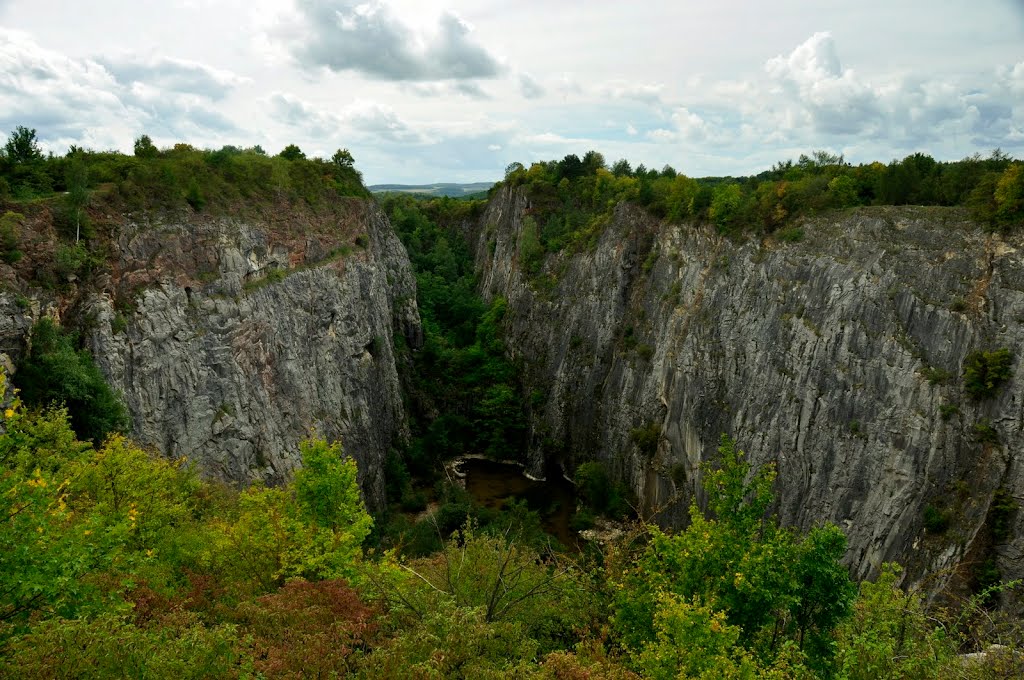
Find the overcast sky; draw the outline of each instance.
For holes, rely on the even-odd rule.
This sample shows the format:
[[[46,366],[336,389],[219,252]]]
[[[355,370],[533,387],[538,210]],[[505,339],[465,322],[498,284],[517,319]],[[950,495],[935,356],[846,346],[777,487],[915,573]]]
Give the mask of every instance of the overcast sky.
[[[744,1],[466,0],[165,0],[0,0],[0,132],[7,135],[17,124],[34,127],[46,149],[63,154],[70,144],[130,151],[134,138],[145,132],[161,147],[181,140],[203,147],[262,145],[271,154],[294,142],[310,155],[329,156],[336,148],[350,148],[368,183],[495,180],[511,161],[548,160],[590,150],[659,168],[667,163],[690,176],[748,174],[817,148],[842,153],[853,162],[899,158],[919,150],[947,160],[998,148],[1024,158],[1024,0],[806,0]]]

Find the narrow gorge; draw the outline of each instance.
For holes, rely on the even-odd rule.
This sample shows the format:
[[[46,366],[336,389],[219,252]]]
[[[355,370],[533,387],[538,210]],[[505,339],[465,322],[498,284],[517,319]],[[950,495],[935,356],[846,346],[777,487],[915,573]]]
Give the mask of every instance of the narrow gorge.
[[[627,204],[617,206],[608,225],[590,245],[549,255],[533,274],[521,267],[524,224],[535,211],[525,188],[505,186],[493,197],[479,222],[469,227],[484,296],[506,298],[505,335],[510,355],[521,362],[527,389],[544,396],[532,411],[529,468],[537,475],[553,460],[569,475],[582,462],[596,458],[633,489],[645,514],[670,527],[684,524],[690,499],[701,495],[699,464],[713,455],[722,432],[734,437],[756,465],[777,465],[777,509],[783,522],[806,529],[828,520],[840,526],[849,538],[847,561],[856,578],[873,578],[884,561],[906,564],[911,582],[927,579],[934,590],[955,577],[964,581],[978,563],[994,557],[1004,578],[1024,577],[1023,544],[1018,518],[993,546],[988,525],[1000,498],[1024,498],[1024,470],[1013,452],[1021,450],[1024,397],[1019,379],[1013,379],[990,398],[971,398],[964,386],[965,359],[973,352],[1007,348],[1019,358],[1024,334],[1024,267],[1021,238],[988,235],[957,209],[900,207],[863,208],[806,220],[798,244],[774,238],[729,240],[706,226],[667,223]],[[952,519],[949,528],[931,534],[924,525],[930,512]]]

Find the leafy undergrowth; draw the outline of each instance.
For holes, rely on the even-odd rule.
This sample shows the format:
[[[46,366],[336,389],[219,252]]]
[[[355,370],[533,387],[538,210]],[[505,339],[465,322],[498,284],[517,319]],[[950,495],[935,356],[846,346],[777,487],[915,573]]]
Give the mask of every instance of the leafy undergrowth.
[[[257,486],[240,492],[198,478],[184,462],[154,458],[118,434],[95,446],[78,440],[63,409],[28,411],[16,398],[4,412],[0,448],[0,575],[0,676],[16,678],[303,678],[308,677],[427,678],[1014,677],[1020,657],[999,651],[967,666],[955,655],[967,644],[979,645],[969,624],[976,605],[955,616],[927,608],[921,593],[898,588],[898,566],[884,567],[877,581],[855,587],[838,561],[845,549],[844,535],[830,524],[800,535],[767,516],[773,470],[752,470],[732,441],[723,439],[718,462],[704,472],[709,511],[691,510],[691,526],[675,533],[638,525],[629,536],[592,554],[571,557],[529,541],[522,525],[465,521],[431,554],[414,558],[363,550],[373,522],[361,503],[354,464],[337,445],[315,440],[302,444],[304,466],[289,485],[274,489]],[[987,630],[1009,644],[1019,641],[1016,627]]]

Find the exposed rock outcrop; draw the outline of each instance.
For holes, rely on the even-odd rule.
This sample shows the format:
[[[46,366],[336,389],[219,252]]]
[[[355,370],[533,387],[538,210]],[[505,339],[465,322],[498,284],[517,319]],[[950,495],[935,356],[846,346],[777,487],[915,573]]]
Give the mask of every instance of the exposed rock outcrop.
[[[807,221],[801,243],[732,242],[703,227],[662,224],[637,208],[620,205],[594,247],[547,257],[541,273],[531,281],[518,267],[518,241],[531,206],[522,188],[498,191],[472,235],[483,295],[508,298],[506,325],[508,350],[523,362],[527,387],[546,397],[534,413],[530,468],[537,475],[554,459],[569,473],[583,460],[602,460],[664,524],[682,524],[691,498],[700,494],[699,463],[712,455],[723,431],[736,438],[755,464],[776,463],[778,508],[782,522],[804,528],[830,519],[849,536],[848,561],[856,578],[872,576],[883,561],[902,561],[914,581],[931,574],[941,584],[956,571],[967,582],[976,563],[994,557],[1005,579],[1024,577],[1022,513],[1011,514],[1009,535],[993,539],[987,518],[996,489],[1003,488],[1011,498],[1024,501],[1024,473],[1019,454],[1024,448],[1024,268],[1022,239],[990,236],[952,209],[897,208],[867,209]],[[1000,347],[1014,352],[1013,378],[990,399],[973,400],[963,392],[963,362],[970,351]],[[923,519],[928,506],[953,521],[945,533],[926,533]]]
[[[342,441],[346,452],[357,458],[364,495],[371,507],[379,508],[384,501],[383,462],[391,445],[408,433],[397,369],[395,341],[416,348],[422,339],[415,299],[415,283],[405,250],[374,203],[353,199],[321,219],[289,226],[256,220],[147,217],[122,223],[114,230],[109,271],[70,300],[51,299],[19,309],[4,297],[11,314],[8,337],[24,335],[34,316],[67,308],[84,323],[86,343],[114,388],[122,393],[132,416],[134,439],[170,457],[187,456],[207,475],[242,484],[257,480],[275,483],[286,480],[299,462],[297,442],[313,433]]]

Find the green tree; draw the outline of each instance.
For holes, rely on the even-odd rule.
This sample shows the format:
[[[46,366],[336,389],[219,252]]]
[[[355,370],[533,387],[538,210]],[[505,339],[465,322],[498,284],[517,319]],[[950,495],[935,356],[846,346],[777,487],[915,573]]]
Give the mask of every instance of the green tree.
[[[998,388],[1012,376],[1013,355],[1007,347],[990,351],[978,350],[967,355],[964,360],[964,389],[972,398],[979,400],[994,397]]]
[[[903,679],[953,676],[941,670],[951,661],[957,663],[954,646],[942,627],[926,611],[922,593],[915,591],[904,592],[898,585],[901,568],[894,564],[884,564],[876,582],[865,581],[860,586],[860,595],[855,604],[852,617],[837,630],[836,669],[840,677],[850,680],[875,680],[879,678],[894,678]]]
[[[278,155],[279,157],[290,161],[304,160],[306,157],[305,153],[295,144],[288,144]]]
[[[302,468],[296,472],[294,480],[295,496],[302,514],[321,528],[346,532],[351,535],[354,545],[359,546],[368,534],[373,522],[364,509],[357,478],[357,467],[354,460],[343,456],[341,444],[337,442],[330,444],[320,438],[301,442]]]
[[[110,432],[123,431],[128,427],[128,412],[110,388],[89,353],[85,349],[76,351],[74,347],[75,336],[65,334],[51,319],[43,317],[33,328],[30,338],[30,349],[14,377],[27,404],[43,406],[54,404],[65,404],[70,414],[72,424],[79,437],[100,443]]]
[[[632,169],[628,160],[624,159],[620,159],[614,163],[611,169],[612,174],[618,177],[625,177],[632,176]]]
[[[149,136],[144,134],[139,137],[134,141],[133,148],[134,155],[139,158],[150,159],[155,158],[159,156],[159,150],[154,144]]]
[[[347,148],[337,150],[332,157],[332,163],[339,168],[348,170],[354,168],[354,158]]]
[[[65,174],[65,181],[67,189],[65,196],[66,208],[71,215],[75,228],[75,239],[76,243],[80,241],[84,209],[89,200],[88,181],[88,170],[86,164],[79,155],[74,155],[69,162]]]
[[[446,605],[453,605],[465,611],[479,611],[484,623],[511,622],[522,626],[524,632],[545,650],[563,647],[576,637],[574,630],[591,623],[597,612],[588,576],[577,569],[571,561],[550,551],[537,551],[508,528],[499,534],[492,534],[478,528],[471,519],[444,544],[439,553],[404,564],[388,563],[381,565],[374,580],[382,598],[402,620],[419,619]]]
[[[543,262],[544,250],[540,240],[537,223],[530,215],[523,219],[518,251],[520,266],[529,277],[538,273]]]
[[[835,626],[849,614],[855,590],[839,560],[845,551],[845,538],[835,526],[817,527],[801,538],[766,516],[775,472],[770,465],[754,473],[733,441],[724,436],[719,450],[719,466],[704,468],[704,483],[710,517],[691,505],[689,528],[673,536],[651,527],[651,541],[641,555],[626,566],[621,576],[613,576],[616,589],[614,624],[625,646],[641,666],[660,654],[666,641],[687,639],[676,635],[666,638],[666,630],[690,630],[694,635],[707,636],[717,611],[721,621],[735,628],[735,644],[742,646],[725,657],[742,660],[747,649],[768,668],[787,657],[790,645],[814,667],[827,668],[832,649],[827,642]],[[700,664],[719,663],[720,650]],[[710,639],[722,642],[720,635]]]
[[[1000,224],[1007,225],[1024,221],[1024,163],[1017,162],[1007,167],[1000,177],[994,190],[993,195],[996,206],[995,217]]]
[[[285,488],[251,487],[240,494],[237,516],[217,524],[216,532],[221,536],[214,543],[219,543],[217,559],[221,560],[233,579],[254,583],[258,591],[268,591],[283,584],[290,578],[313,580],[340,578],[353,579],[357,574],[363,543],[374,524],[363,505],[356,480],[356,467],[354,461],[342,458],[340,444],[329,445],[320,439],[302,443],[303,467],[292,484]]]
[[[828,184],[829,199],[832,206],[836,208],[845,208],[853,206],[858,203],[858,197],[856,184],[853,178],[846,174],[835,177]]]
[[[4,149],[8,162],[15,164],[29,164],[42,160],[43,154],[38,143],[35,129],[30,129],[23,126],[17,126],[6,142]]]

